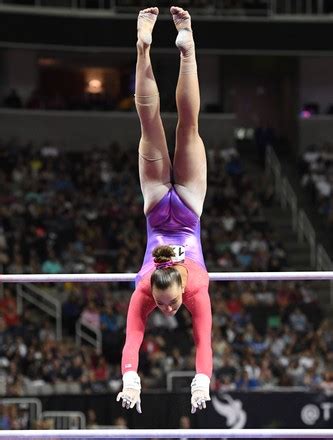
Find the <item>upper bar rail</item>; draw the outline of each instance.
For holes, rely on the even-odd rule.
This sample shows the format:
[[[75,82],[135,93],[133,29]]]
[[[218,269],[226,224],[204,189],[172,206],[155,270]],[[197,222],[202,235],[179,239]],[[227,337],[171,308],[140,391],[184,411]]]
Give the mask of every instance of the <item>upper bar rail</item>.
[[[0,283],[56,283],[75,282],[79,283],[104,282],[127,282],[134,281],[136,277],[136,273],[95,273],[83,274],[26,274],[0,275]],[[274,281],[307,280],[333,280],[333,271],[327,270],[325,271],[298,271],[276,272],[210,272],[209,277],[211,281]]]

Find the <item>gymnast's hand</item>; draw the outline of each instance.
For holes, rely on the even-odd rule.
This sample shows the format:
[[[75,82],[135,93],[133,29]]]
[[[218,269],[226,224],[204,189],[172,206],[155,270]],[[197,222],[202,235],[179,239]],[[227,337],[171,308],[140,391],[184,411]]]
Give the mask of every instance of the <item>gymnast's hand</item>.
[[[126,372],[123,376],[123,390],[118,393],[116,400],[119,401],[122,399],[122,407],[127,409],[131,409],[135,406],[138,413],[142,414],[141,407],[141,401],[140,397],[141,389],[141,385],[140,378],[136,372],[132,371]]]
[[[191,386],[191,413],[194,414],[198,408],[201,410],[206,408],[206,401],[210,401],[209,389],[210,381],[209,377],[203,374],[197,374],[192,381]]]

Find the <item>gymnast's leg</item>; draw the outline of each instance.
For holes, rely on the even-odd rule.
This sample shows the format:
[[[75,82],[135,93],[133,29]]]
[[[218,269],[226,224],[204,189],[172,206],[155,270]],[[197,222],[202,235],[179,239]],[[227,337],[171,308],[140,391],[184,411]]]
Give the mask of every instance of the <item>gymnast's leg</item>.
[[[194,43],[191,25],[191,18],[188,12],[178,7],[171,7],[170,11],[172,15],[178,33],[176,44],[180,51],[180,68],[176,92],[176,99],[178,114],[178,121],[176,133],[176,145],[173,168],[175,184],[178,193],[184,201],[199,217],[201,214],[207,186],[207,170],[205,148],[198,130],[198,120],[200,108],[200,94]]]
[[[141,137],[139,145],[139,167],[140,183],[144,198],[144,210],[146,214],[166,193],[171,186],[171,165],[163,126],[160,114],[160,106],[159,93],[152,69],[150,57],[150,47],[152,40],[152,31],[156,21],[159,12],[157,6],[140,11],[137,24],[138,31],[137,52],[136,77],[135,90],[135,103],[141,126]]]

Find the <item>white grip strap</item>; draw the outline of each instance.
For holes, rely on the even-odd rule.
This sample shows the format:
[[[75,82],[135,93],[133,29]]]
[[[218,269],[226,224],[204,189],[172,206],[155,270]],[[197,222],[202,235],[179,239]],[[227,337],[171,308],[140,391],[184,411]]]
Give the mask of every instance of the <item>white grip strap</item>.
[[[209,391],[210,379],[209,377],[203,374],[196,374],[191,384],[191,413],[193,414],[199,409],[201,410],[206,408],[206,401],[209,401],[210,399]]]
[[[136,390],[141,391],[141,381],[139,376],[136,372],[132,371],[130,371],[123,374],[123,388],[135,389]]]
[[[122,399],[122,407],[127,409],[131,409],[135,406],[137,410],[140,415],[142,413],[141,406],[140,391],[141,393],[141,383],[140,378],[136,372],[132,371],[130,372],[126,372],[123,376],[123,391],[119,392],[116,399],[118,402]]]
[[[192,381],[191,386],[191,393],[198,390],[202,390],[206,392],[209,396],[210,378],[204,374],[198,373],[200,374],[196,374]]]

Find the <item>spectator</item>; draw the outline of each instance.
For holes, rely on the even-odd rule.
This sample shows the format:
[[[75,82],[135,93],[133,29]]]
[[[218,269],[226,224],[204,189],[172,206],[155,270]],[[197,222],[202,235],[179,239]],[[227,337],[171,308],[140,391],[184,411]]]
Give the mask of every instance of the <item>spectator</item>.
[[[333,372],[331,371],[325,371],[323,375],[323,379],[319,386],[320,388],[321,389],[326,392],[330,392],[330,394],[333,390]]]
[[[86,417],[86,425],[87,429],[98,429],[99,427],[98,423],[97,422],[97,417],[96,412],[93,408],[89,408],[91,409],[88,409]]]
[[[305,334],[309,328],[309,325],[308,320],[305,314],[297,307],[290,315],[289,318],[289,322],[291,326],[292,329],[298,333],[300,333]]]
[[[293,386],[300,386],[303,384],[305,371],[303,367],[299,364],[299,360],[297,358],[293,360],[292,360],[290,364],[287,369],[287,374],[290,378]]]
[[[258,388],[260,384],[258,379],[254,377],[250,378],[248,374],[245,370],[243,370],[240,376],[236,381],[236,386],[237,390],[249,390],[253,389]]]
[[[51,248],[50,248],[47,253],[47,257],[43,263],[42,264],[42,271],[43,273],[56,274],[63,272],[63,268],[56,255],[53,249]]]
[[[0,429],[3,430],[10,430],[11,428],[10,418],[8,412],[8,406],[6,405],[1,404],[0,407]]]
[[[3,105],[4,107],[13,108],[20,108],[23,106],[21,97],[20,97],[15,89],[12,89],[9,94],[5,97],[3,101]]]
[[[95,329],[100,329],[100,313],[94,301],[91,300],[83,310],[81,314],[81,322],[90,326]]]

